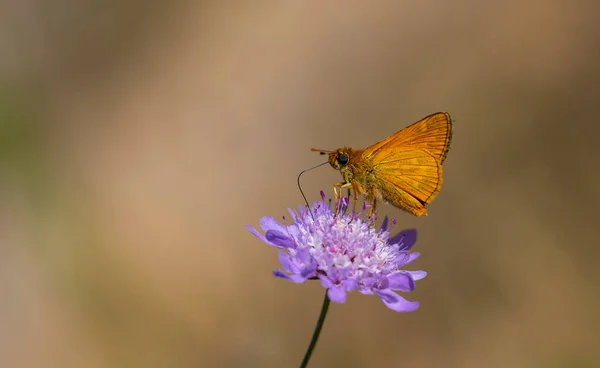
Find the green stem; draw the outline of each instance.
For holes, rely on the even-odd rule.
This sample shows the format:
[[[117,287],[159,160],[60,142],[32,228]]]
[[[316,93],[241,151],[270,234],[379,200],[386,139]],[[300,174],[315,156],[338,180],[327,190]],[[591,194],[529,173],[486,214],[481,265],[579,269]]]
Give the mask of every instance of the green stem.
[[[304,358],[299,368],[306,368],[313,352],[319,337],[328,309],[330,303],[330,299],[329,299],[326,290],[321,311],[316,325],[308,348],[304,356]]]

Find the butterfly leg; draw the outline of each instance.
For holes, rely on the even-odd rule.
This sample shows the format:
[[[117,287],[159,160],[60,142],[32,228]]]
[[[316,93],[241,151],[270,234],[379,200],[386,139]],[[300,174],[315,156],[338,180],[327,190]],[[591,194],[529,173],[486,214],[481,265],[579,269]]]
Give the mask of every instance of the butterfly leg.
[[[376,198],[373,198],[372,205],[372,206],[370,210],[369,218],[373,218],[373,217],[376,213],[376,202],[377,202]]]
[[[354,204],[353,209],[353,213],[354,213],[358,212],[356,210],[358,199],[358,192],[356,186],[352,186],[353,192],[353,198]]]
[[[334,191],[336,207],[335,216],[336,217],[338,216],[340,207],[341,207],[342,201],[342,189],[345,188],[349,188],[347,189],[353,188],[352,183],[340,182],[342,183],[338,183],[334,184]]]
[[[353,210],[352,217],[349,223],[353,222],[356,217],[357,219],[357,213],[356,209],[358,200],[358,193],[357,185],[350,185],[352,186],[348,188],[348,195],[349,199],[351,197],[351,193],[350,189],[352,189],[352,195],[354,204],[353,205]]]
[[[352,198],[354,203],[353,206],[353,212],[356,212],[356,208],[358,195],[357,191],[356,186],[350,184],[349,186],[343,186],[341,187],[347,188],[347,196],[349,199]]]
[[[371,188],[370,193],[367,200],[371,205],[370,209],[369,210],[369,219],[372,219],[374,215],[376,212],[376,203],[377,199],[376,194],[376,190],[375,188]]]

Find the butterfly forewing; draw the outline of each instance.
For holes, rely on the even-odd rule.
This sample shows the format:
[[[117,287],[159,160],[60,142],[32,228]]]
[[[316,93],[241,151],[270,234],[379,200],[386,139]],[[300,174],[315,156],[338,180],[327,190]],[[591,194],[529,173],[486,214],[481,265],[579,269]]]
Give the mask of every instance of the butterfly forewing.
[[[403,129],[391,136],[365,149],[363,155],[367,159],[372,155],[382,150],[386,151],[393,150],[397,148],[414,148],[423,149],[429,152],[442,163],[446,158],[449,148],[452,136],[452,122],[449,114],[444,112],[439,112],[431,115]]]

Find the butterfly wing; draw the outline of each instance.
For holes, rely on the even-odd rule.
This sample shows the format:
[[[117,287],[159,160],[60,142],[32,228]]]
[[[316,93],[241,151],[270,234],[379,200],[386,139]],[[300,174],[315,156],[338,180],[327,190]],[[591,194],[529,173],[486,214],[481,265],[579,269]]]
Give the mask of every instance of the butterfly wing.
[[[441,189],[442,181],[442,164],[431,152],[421,149],[404,148],[393,150],[380,150],[371,155],[372,169],[372,177],[373,191],[378,191],[383,198],[394,205],[421,217],[426,211],[425,207],[434,199]]]
[[[439,112],[431,115],[403,129],[391,136],[365,149],[363,157],[367,158],[372,155],[376,154],[380,151],[394,150],[400,148],[405,148],[422,149],[431,153],[442,164],[446,158],[452,138],[452,122],[449,114],[445,112]]]

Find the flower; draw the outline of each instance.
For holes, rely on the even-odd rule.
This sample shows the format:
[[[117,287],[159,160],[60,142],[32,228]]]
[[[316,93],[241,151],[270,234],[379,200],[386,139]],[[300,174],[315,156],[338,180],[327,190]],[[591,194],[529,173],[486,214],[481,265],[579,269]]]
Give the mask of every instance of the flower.
[[[309,279],[319,279],[332,301],[339,303],[345,302],[347,292],[357,290],[363,294],[377,294],[388,308],[400,312],[408,312],[416,310],[420,302],[408,301],[394,291],[411,292],[415,287],[415,281],[426,277],[426,271],[409,271],[399,269],[417,259],[420,253],[409,251],[416,241],[416,230],[412,229],[405,230],[391,237],[388,231],[388,217],[384,219],[381,227],[378,231],[373,225],[373,219],[364,220],[365,206],[360,213],[345,214],[349,202],[348,198],[343,198],[340,207],[340,215],[336,216],[325,199],[325,195],[321,191],[322,201],[314,202],[311,213],[301,205],[298,212],[291,210],[292,222],[288,225],[284,216],[282,224],[269,216],[261,218],[260,223],[265,235],[246,224],[247,229],[265,243],[280,249],[279,260],[283,269],[273,271],[274,276],[297,283],[302,283]]]

